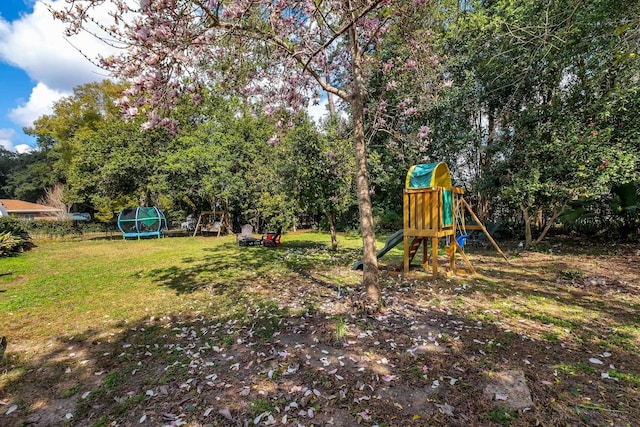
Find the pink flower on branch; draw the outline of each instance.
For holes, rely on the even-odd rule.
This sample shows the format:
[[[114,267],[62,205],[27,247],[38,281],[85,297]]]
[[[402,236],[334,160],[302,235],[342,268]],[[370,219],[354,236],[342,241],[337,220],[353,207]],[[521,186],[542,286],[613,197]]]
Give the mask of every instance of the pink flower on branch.
[[[431,132],[431,128],[427,126],[421,126],[418,133],[418,138],[422,139],[422,140],[426,139]]]
[[[267,141],[268,145],[273,146],[271,147],[278,145],[280,141],[279,138],[279,136],[275,135],[274,135]]]

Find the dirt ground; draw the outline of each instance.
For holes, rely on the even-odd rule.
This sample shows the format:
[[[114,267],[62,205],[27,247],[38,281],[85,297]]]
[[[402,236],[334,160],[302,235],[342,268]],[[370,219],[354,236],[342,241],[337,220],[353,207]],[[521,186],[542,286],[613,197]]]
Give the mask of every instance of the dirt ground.
[[[559,240],[536,251],[510,251],[510,264],[489,249],[469,249],[469,256],[480,275],[435,279],[418,270],[405,275],[388,268],[383,273],[384,312],[374,316],[357,313],[351,302],[356,289],[336,289],[333,279],[358,274],[345,267],[329,271],[307,271],[286,276],[259,278],[243,291],[255,296],[256,304],[248,304],[246,318],[220,318],[209,312],[193,312],[173,317],[151,316],[106,339],[91,335],[57,338],[43,357],[25,366],[16,348],[5,356],[3,372],[21,379],[0,394],[0,426],[108,426],[159,425],[219,426],[272,425],[309,426],[534,426],[640,426],[640,317],[640,248],[636,245],[611,245]],[[212,288],[210,292],[226,292],[220,288]]]

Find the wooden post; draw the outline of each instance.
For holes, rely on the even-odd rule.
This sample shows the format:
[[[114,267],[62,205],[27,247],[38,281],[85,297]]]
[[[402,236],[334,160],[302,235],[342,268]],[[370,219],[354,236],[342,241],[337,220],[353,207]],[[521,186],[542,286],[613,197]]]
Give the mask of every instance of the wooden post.
[[[438,245],[439,241],[438,237],[434,237],[431,239],[432,245],[432,275],[437,278],[438,272]]]
[[[403,238],[404,240],[404,258],[403,262],[404,266],[404,272],[407,273],[409,272],[409,268],[410,260],[409,261],[410,253],[409,255],[410,250],[409,243],[409,236],[405,233]]]
[[[454,275],[457,273],[456,268],[456,259],[455,261],[456,250],[458,249],[456,237],[457,225],[457,221],[456,212],[459,207],[459,203],[452,188],[451,190],[452,204],[452,224],[453,234],[449,236],[449,243],[450,251],[449,258],[450,270]]]
[[[198,230],[200,226],[203,214],[201,213],[199,216],[197,224],[194,231],[193,237],[196,237]]]
[[[422,239],[423,253],[423,259],[422,264],[423,268],[425,271],[428,270],[429,267],[428,262],[428,256],[427,239]]]
[[[449,246],[450,246],[449,260],[450,262],[450,270],[454,273],[452,274],[456,274],[456,267],[455,258],[457,247],[457,242],[455,238],[455,233],[451,236],[449,236],[450,242]]]
[[[407,231],[410,219],[410,212],[409,205],[410,201],[409,195],[405,189],[403,192],[403,222],[404,232],[403,236],[404,246],[403,269],[405,273],[409,273],[409,236],[407,235]]]
[[[453,245],[459,250],[460,255],[465,263],[469,269],[470,273],[475,274],[476,274],[476,272],[472,265],[470,261],[464,252],[464,250],[459,246],[458,241],[454,239]],[[455,253],[455,248],[454,250],[454,255]]]

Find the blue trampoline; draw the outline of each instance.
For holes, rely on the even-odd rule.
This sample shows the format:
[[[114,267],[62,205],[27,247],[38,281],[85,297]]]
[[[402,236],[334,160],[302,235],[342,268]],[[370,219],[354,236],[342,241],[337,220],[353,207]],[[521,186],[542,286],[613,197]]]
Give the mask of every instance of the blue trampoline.
[[[155,237],[159,238],[164,237],[163,230],[167,229],[166,218],[160,209],[156,207],[136,207],[134,208],[126,208],[121,211],[118,217],[117,223],[118,227],[123,234],[123,239],[132,238],[140,239],[144,237]]]

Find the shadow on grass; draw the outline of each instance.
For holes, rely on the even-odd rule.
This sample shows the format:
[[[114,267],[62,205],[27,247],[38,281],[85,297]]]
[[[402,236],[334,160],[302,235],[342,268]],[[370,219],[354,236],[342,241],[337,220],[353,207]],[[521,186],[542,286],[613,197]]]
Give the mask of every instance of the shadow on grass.
[[[276,248],[256,247],[239,247],[233,241],[219,242],[205,249],[201,257],[190,257],[182,259],[182,265],[150,270],[146,274],[159,284],[172,289],[179,294],[208,290],[216,297],[242,299],[245,286],[260,284],[269,287],[274,282],[284,283],[299,280],[311,280],[329,290],[340,293],[338,280],[323,273],[333,268],[348,270],[360,253],[359,249],[341,248],[334,252],[330,251],[327,246],[311,240],[294,240]],[[515,295],[531,301],[534,308],[536,299],[549,299],[562,305],[568,313],[574,308],[602,315],[612,319],[617,323],[632,326],[640,326],[640,318],[634,315],[639,307],[616,297],[604,299],[590,290],[572,287],[549,277],[548,270],[556,261],[531,261],[515,256],[510,266],[491,249],[469,253],[471,257],[477,256],[481,264],[477,266],[482,278],[455,278],[453,284],[467,281],[490,300],[507,300]],[[575,332],[581,329],[580,321],[563,319],[564,313],[552,314],[531,312],[527,314],[526,310],[516,309],[510,311],[510,315],[569,328]]]
[[[481,291],[491,298],[499,300],[519,295],[532,300],[539,299],[547,299],[559,303],[569,310],[573,307],[582,309],[595,313],[601,313],[621,324],[634,325],[640,326],[640,318],[634,315],[640,307],[640,301],[636,298],[638,294],[637,284],[633,283],[620,284],[614,289],[603,287],[599,289],[575,286],[569,282],[558,279],[553,267],[558,261],[550,261],[545,263],[514,259],[517,268],[510,268],[506,274],[500,264],[500,260],[496,257],[496,262],[483,265],[481,273],[484,277],[480,279],[475,279],[475,283],[482,286]],[[528,317],[534,319],[544,314],[529,313]],[[573,322],[573,328],[580,329],[580,323]],[[562,321],[558,319],[552,323],[560,325]],[[626,300],[620,297],[627,295]]]
[[[285,243],[278,247],[241,247],[231,242],[226,242],[206,248],[201,258],[188,257],[183,259],[180,267],[157,268],[149,271],[148,276],[161,285],[174,290],[178,293],[189,293],[204,289],[214,289],[235,292],[245,284],[276,277],[282,279],[300,274],[310,276],[312,270],[321,270],[333,267],[344,267],[350,264],[360,251],[346,248],[331,251],[325,246],[313,241],[297,240]]]
[[[496,258],[481,257],[483,278],[437,279],[417,280],[415,275],[389,275],[385,281],[386,313],[374,318],[355,314],[333,290],[338,282],[335,271],[348,269],[359,250],[342,249],[333,254],[315,241],[301,240],[275,248],[241,248],[228,241],[215,241],[198,256],[184,257],[178,267],[137,270],[180,295],[204,289],[211,291],[209,308],[195,312],[176,307],[175,313],[156,313],[112,327],[95,327],[80,335],[58,337],[32,357],[24,348],[15,348],[11,335],[0,381],[0,425],[138,425],[143,417],[147,425],[178,424],[178,420],[193,424],[236,425],[268,411],[281,420],[284,414],[303,425],[359,425],[372,416],[371,423],[394,425],[493,425],[494,401],[481,399],[483,388],[493,372],[509,369],[523,370],[532,394],[535,407],[518,413],[511,425],[640,425],[640,371],[638,334],[622,328],[638,325],[637,311],[617,295],[602,295],[594,290],[569,288],[546,274],[559,260],[529,262],[524,259],[509,267]],[[535,303],[544,299],[554,301],[559,311],[545,314]],[[589,316],[579,321],[571,317],[572,309],[583,309]],[[300,407],[284,410],[294,400]],[[602,359],[603,365],[591,363],[592,358]],[[315,412],[314,420],[309,419],[309,408]],[[60,319],[61,325],[74,319]]]
[[[224,308],[214,304],[207,312],[174,314],[150,313],[146,319],[131,319],[117,331],[95,328],[77,336],[60,336],[38,358],[30,359],[10,350],[3,366],[4,375],[0,398],[15,409],[10,415],[0,415],[3,425],[147,425],[185,424],[242,425],[266,412],[280,422],[286,414],[290,422],[319,425],[358,425],[366,416],[378,425],[495,425],[496,402],[481,396],[494,371],[523,370],[535,405],[527,411],[513,411],[510,425],[620,425],[640,423],[639,389],[640,368],[634,351],[621,345],[606,360],[626,375],[618,381],[601,379],[603,368],[588,362],[604,350],[590,341],[568,346],[550,336],[549,340],[535,338],[535,329],[512,333],[499,323],[479,323],[462,308],[423,305],[420,297],[454,295],[451,288],[460,284],[446,281],[389,281],[386,291],[392,300],[383,316],[369,317],[353,313],[324,291],[330,283],[300,274],[295,282],[265,289],[245,288],[243,298],[228,293]],[[252,263],[280,266],[276,250],[249,258]],[[289,286],[305,290],[308,307],[299,309],[296,294],[282,292]],[[604,330],[595,320],[588,327]],[[256,424],[271,422],[266,414]]]

